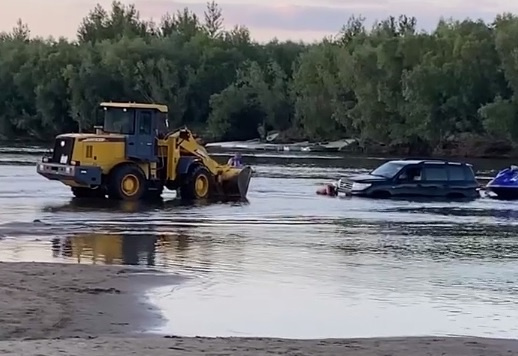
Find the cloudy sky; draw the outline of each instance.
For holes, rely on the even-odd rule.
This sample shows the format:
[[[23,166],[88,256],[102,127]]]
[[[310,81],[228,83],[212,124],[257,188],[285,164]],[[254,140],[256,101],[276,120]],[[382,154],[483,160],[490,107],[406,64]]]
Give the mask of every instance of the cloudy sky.
[[[390,15],[397,16],[402,13],[417,17],[419,28],[432,29],[441,16],[459,19],[469,18],[481,18],[489,22],[497,13],[508,12],[518,13],[518,1],[514,0],[312,0],[264,0],[260,1],[244,0],[221,0],[217,2],[223,10],[226,28],[237,24],[246,25],[251,31],[254,38],[261,41],[273,38],[311,41],[336,33],[351,15],[362,15],[370,23],[377,19],[383,19]],[[82,18],[98,3],[108,9],[112,0],[0,0],[0,31],[10,31],[19,17],[28,24],[33,35],[75,37],[76,30]],[[161,0],[135,0],[122,2],[135,4],[144,18],[152,18],[158,20],[166,12],[172,13],[187,6],[202,15],[206,2],[198,0],[183,0],[179,1]]]

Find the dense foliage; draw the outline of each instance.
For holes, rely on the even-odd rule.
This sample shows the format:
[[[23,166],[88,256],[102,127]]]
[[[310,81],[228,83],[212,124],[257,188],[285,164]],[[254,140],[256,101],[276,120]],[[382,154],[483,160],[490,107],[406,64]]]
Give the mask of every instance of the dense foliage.
[[[77,41],[31,38],[29,29],[20,21],[12,32],[0,34],[0,135],[6,138],[25,137],[48,139],[61,132],[90,129],[95,122],[97,105],[101,100],[159,102],[169,105],[172,126],[187,125],[203,134],[219,139],[247,139],[257,137],[260,124],[268,130],[279,130],[291,137],[326,140],[344,137],[353,137],[393,146],[417,147],[429,151],[463,135],[518,142],[518,17],[508,14],[499,16],[489,25],[481,21],[441,21],[432,33],[417,32],[415,19],[404,16],[387,19],[366,30],[362,18],[352,17],[337,36],[312,44],[273,41],[263,44],[252,41],[248,30],[240,26],[224,31],[222,12],[215,3],[209,3],[203,20],[187,9],[172,15],[166,14],[158,24],[142,20],[134,6],[126,6],[114,1],[110,12],[97,5],[79,25]]]

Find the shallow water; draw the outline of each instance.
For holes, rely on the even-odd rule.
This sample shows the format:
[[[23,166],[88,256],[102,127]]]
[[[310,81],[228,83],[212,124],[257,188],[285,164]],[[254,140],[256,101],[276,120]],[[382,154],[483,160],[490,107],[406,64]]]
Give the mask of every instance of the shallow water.
[[[264,153],[248,158],[258,172],[250,185],[249,203],[183,206],[174,199],[174,193],[167,192],[163,203],[152,205],[83,202],[73,200],[67,187],[37,176],[33,165],[39,154],[37,149],[27,152],[0,150],[0,259],[7,261],[46,261],[148,265],[185,274],[191,278],[181,286],[160,288],[149,293],[151,300],[160,306],[170,321],[157,331],[185,335],[229,336],[234,335],[291,337],[338,337],[443,334],[513,337],[518,333],[518,273],[517,202],[501,202],[483,198],[471,202],[379,201],[357,198],[334,199],[314,195],[318,185],[341,176],[365,171],[380,164],[380,159],[337,158],[327,155],[277,155]],[[477,161],[478,175],[489,176],[509,162]]]

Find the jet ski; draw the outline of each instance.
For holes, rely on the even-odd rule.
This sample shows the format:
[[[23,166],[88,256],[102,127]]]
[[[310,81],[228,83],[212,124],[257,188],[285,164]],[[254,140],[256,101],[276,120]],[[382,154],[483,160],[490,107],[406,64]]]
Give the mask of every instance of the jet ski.
[[[495,194],[497,198],[501,199],[510,200],[514,200],[518,199],[518,166],[512,165],[511,166],[500,171],[497,174],[494,178],[487,183],[486,187],[486,191],[491,192]]]

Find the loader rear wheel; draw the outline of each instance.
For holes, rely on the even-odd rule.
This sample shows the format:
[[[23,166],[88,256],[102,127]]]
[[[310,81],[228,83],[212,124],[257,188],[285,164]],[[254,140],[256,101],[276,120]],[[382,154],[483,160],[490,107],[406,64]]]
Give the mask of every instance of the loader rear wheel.
[[[120,200],[139,200],[146,191],[145,177],[139,167],[132,165],[122,165],[124,166],[117,167],[111,175],[110,180],[109,194],[110,198]]]
[[[212,176],[206,168],[202,166],[196,166],[191,172],[187,178],[186,182],[180,189],[180,193],[182,198],[187,199],[206,199],[210,197],[213,189],[213,181]]]

